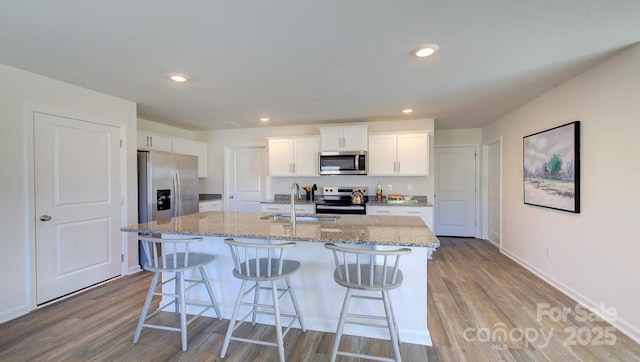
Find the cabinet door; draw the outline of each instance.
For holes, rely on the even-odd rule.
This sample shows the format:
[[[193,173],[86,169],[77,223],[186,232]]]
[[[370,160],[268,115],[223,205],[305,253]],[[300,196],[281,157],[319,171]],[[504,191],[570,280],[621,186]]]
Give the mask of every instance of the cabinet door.
[[[145,150],[153,150],[169,152],[173,152],[172,143],[172,137],[147,132],[143,131],[138,131],[137,137],[137,141],[138,149]]]
[[[198,176],[201,178],[208,177],[207,157],[208,149],[208,144],[203,142],[197,142],[197,140],[194,144],[194,152],[198,159]]]
[[[384,176],[395,175],[396,155],[396,136],[391,134],[381,134],[377,135],[369,135],[369,149],[368,153],[369,161],[369,176]]]
[[[412,133],[408,134],[397,134],[397,162],[396,171],[398,175],[415,176],[424,176],[428,175],[429,166],[428,163],[428,134],[424,133]]]
[[[321,137],[321,151],[339,151],[343,150],[343,127],[329,127],[320,129]]]
[[[297,213],[306,214],[315,214],[315,205],[311,204],[296,204],[295,206],[295,210]]]
[[[268,154],[269,152],[269,172],[270,176],[293,176],[293,154],[294,144],[293,139],[269,139],[268,143],[269,147]]]
[[[203,142],[192,140],[174,137],[173,140],[173,152],[178,154],[193,155],[198,157],[198,177],[207,177],[207,144]]]
[[[261,203],[261,212],[280,213],[289,213],[290,211],[290,205],[288,204],[279,204],[265,203]]]
[[[317,137],[311,137],[309,138],[298,138],[294,139],[294,162],[293,171],[296,176],[317,176],[319,171],[318,160],[318,141]]]
[[[349,126],[343,128],[343,150],[348,151],[358,151],[362,150],[366,151],[368,149],[367,140],[367,126]]]
[[[221,201],[217,200],[215,201],[208,201],[200,202],[199,205],[199,212],[216,211],[221,211]]]

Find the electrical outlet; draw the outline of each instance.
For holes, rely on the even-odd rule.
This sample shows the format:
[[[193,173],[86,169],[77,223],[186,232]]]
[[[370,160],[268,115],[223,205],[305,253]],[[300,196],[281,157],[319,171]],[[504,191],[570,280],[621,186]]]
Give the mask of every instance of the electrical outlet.
[[[407,186],[407,190],[410,191],[412,191],[412,184],[408,184]]]
[[[388,186],[387,184],[388,190],[389,192],[393,190],[393,186],[389,184]]]
[[[545,255],[548,259],[550,256],[550,247],[545,247]]]

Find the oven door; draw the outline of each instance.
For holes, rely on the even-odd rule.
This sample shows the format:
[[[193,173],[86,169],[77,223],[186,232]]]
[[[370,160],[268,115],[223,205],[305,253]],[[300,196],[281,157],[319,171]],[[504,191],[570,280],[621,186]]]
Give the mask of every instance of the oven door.
[[[341,205],[321,203],[316,203],[316,214],[355,214],[366,215],[366,204],[358,205]]]

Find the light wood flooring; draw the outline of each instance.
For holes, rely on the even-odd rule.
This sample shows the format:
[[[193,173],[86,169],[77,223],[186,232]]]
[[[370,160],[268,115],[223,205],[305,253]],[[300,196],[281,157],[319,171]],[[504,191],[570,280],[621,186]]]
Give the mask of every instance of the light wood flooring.
[[[442,245],[428,265],[428,308],[429,328],[434,346],[430,347],[403,343],[400,350],[404,361],[476,361],[495,360],[518,361],[640,361],[640,345],[602,321],[582,321],[575,302],[500,253],[489,243],[475,239],[440,237]],[[138,345],[132,345],[134,331],[150,280],[150,273],[138,273],[118,279],[0,325],[0,361],[220,361],[219,355],[228,322],[202,317],[189,326],[188,351],[181,352],[179,333],[144,329]],[[334,334],[311,331],[303,333],[295,328],[285,339],[287,361],[327,361]],[[277,348],[231,342],[225,361],[277,361]],[[393,356],[387,341],[345,336],[340,349],[356,349],[361,352]],[[259,325],[256,329],[248,325],[241,328],[246,336],[274,337],[273,327]],[[551,314],[560,307],[568,308],[567,318],[551,318],[547,315],[539,317],[538,308],[546,303]],[[396,308],[401,308],[401,301],[395,301]],[[160,318],[173,318],[172,313]],[[338,358],[341,362],[355,359]]]

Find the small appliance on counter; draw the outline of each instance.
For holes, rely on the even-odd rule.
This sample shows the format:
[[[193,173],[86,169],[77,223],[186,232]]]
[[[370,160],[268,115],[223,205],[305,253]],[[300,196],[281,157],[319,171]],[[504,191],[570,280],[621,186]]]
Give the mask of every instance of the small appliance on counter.
[[[346,187],[336,186],[325,186],[322,188],[324,197],[315,204],[317,214],[358,214],[362,215],[366,214],[366,204],[368,200],[368,191],[367,187],[356,187],[350,186]]]

